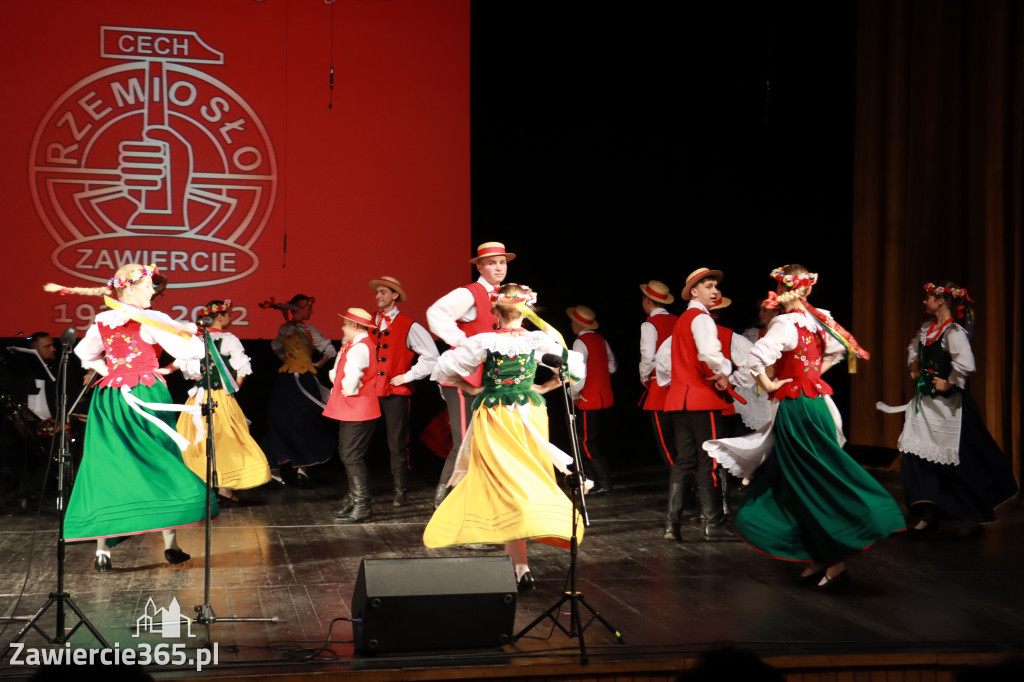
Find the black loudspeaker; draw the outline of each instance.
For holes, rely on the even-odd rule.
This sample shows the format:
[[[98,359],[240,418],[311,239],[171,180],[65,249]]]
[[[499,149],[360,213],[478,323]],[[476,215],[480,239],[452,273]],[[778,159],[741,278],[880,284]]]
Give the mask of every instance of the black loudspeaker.
[[[516,608],[517,589],[510,557],[494,557],[399,559],[362,559],[352,599],[353,636],[356,649],[365,653],[486,647],[497,647],[511,642]]]

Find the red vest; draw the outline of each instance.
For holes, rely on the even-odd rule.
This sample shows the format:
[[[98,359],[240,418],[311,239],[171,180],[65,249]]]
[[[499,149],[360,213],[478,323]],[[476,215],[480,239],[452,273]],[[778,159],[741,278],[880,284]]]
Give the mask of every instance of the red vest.
[[[476,312],[476,316],[474,320],[467,322],[457,321],[457,325],[468,337],[487,332],[494,332],[500,325],[497,315],[491,303],[489,293],[483,285],[478,282],[465,286],[473,295]],[[482,364],[471,376],[462,377],[473,386],[480,386],[482,382],[483,370]]]
[[[642,409],[650,411],[660,411],[664,409],[664,402],[669,390],[669,386],[660,386],[657,382],[656,376],[653,376],[647,387]],[[656,328],[657,338],[655,346],[656,351],[661,345],[672,333],[679,316],[671,314],[648,316],[646,320]]]
[[[607,347],[603,337],[594,332],[579,335],[578,339],[584,343],[588,352],[585,381],[576,406],[581,410],[593,410],[611,407],[614,404],[610,377]]]
[[[797,324],[798,341],[797,346],[793,351],[785,351],[774,365],[776,379],[792,378],[794,380],[779,388],[771,397],[778,399],[795,398],[801,395],[812,398],[822,395],[832,395],[833,389],[821,379],[822,357],[825,344],[823,332],[812,332]]]
[[[140,335],[141,323],[133,319],[122,325],[113,328],[101,323],[97,326],[103,343],[108,374],[97,383],[99,388],[127,386],[132,389],[140,383],[146,386],[152,386],[158,381],[166,383],[162,375],[155,373],[159,366],[159,348],[142,340]]]
[[[357,342],[366,345],[369,350],[369,365],[363,372],[361,380],[362,384],[356,396],[345,396],[342,392],[342,380],[348,352],[355,344],[347,343],[342,347],[333,389],[323,414],[327,417],[341,421],[355,422],[372,420],[381,416],[375,388],[375,380],[377,376],[377,367],[374,342],[371,337],[367,336]]]
[[[665,404],[664,411],[675,411],[724,410],[729,406],[722,394],[714,389],[713,384],[707,379],[714,374],[706,364],[698,359],[696,345],[691,329],[692,322],[699,314],[709,314],[700,308],[690,308],[679,318],[673,331],[672,350],[672,378]]]
[[[378,365],[376,374],[375,391],[377,396],[403,395],[407,396],[412,394],[411,383],[393,387],[390,382],[392,378],[404,374],[410,370],[416,357],[415,353],[408,348],[407,339],[409,331],[413,323],[412,318],[398,311],[393,321],[388,320],[388,327],[381,333],[378,328],[369,330],[369,337],[374,345],[375,358]],[[378,315],[382,320],[385,315]]]

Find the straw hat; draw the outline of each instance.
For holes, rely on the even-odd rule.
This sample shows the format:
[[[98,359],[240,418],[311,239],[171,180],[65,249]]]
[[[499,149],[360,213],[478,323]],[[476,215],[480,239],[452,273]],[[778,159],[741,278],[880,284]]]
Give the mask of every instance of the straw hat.
[[[596,316],[593,310],[588,307],[580,305],[580,306],[571,307],[566,309],[566,313],[570,319],[581,325],[583,329],[590,330],[597,329],[599,325],[596,320]]]
[[[494,256],[505,256],[508,263],[516,258],[516,254],[507,252],[503,243],[497,242],[487,242],[477,246],[477,256],[469,260],[470,263],[476,264],[482,259]]]
[[[674,296],[671,294],[668,286],[661,282],[656,280],[652,280],[645,284],[638,285],[643,294],[655,302],[664,305],[671,304],[674,300]]]
[[[729,307],[732,303],[732,299],[723,296],[721,300],[715,305],[710,308],[711,311],[720,310]]]
[[[701,280],[709,277],[721,282],[723,278],[723,273],[719,270],[711,270],[707,268],[699,268],[690,274],[687,278],[681,294],[682,298],[687,301],[691,300],[690,290]]]
[[[369,283],[369,287],[374,290],[380,286],[384,286],[390,288],[398,294],[398,300],[403,303],[406,299],[406,295],[401,284],[396,278],[385,275],[378,279],[371,280]]]
[[[345,313],[339,313],[338,315],[344,319],[365,327],[372,328],[376,326],[374,323],[374,318],[366,310],[359,308],[348,308]]]

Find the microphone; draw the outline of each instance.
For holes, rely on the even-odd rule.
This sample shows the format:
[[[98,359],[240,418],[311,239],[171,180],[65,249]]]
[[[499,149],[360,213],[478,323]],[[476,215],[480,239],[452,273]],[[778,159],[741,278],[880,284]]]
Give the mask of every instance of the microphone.
[[[77,330],[73,327],[68,327],[62,334],[60,339],[63,352],[69,353],[77,338]]]
[[[211,326],[213,322],[213,316],[202,316],[197,319],[196,324],[199,328],[206,328]]]
[[[551,353],[541,355],[541,363],[547,366],[556,368],[567,366],[567,360],[563,360],[561,356],[562,355]]]

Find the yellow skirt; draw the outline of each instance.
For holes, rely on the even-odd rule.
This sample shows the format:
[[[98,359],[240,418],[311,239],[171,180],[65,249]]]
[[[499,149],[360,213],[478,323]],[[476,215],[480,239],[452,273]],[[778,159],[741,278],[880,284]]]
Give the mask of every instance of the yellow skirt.
[[[218,404],[214,414],[214,436],[219,487],[235,490],[249,489],[266,483],[270,480],[270,469],[265,455],[257,443],[251,437],[245,417],[234,396],[222,390],[214,390],[212,399]],[[191,415],[181,413],[177,423],[177,431],[193,444],[182,454],[185,464],[205,482],[207,464],[205,435],[198,443],[194,443],[197,432]],[[197,405],[199,393],[189,396],[186,404]]]
[[[564,548],[569,547],[572,530],[572,503],[557,484],[551,459],[546,450],[548,429],[547,413],[545,407],[531,406],[510,408],[500,405],[492,408],[479,407],[473,414],[470,437],[470,455],[466,474],[434,513],[424,532],[424,545],[432,548],[475,543],[504,543],[525,538]],[[582,519],[577,519],[577,537],[581,542],[584,531]]]

